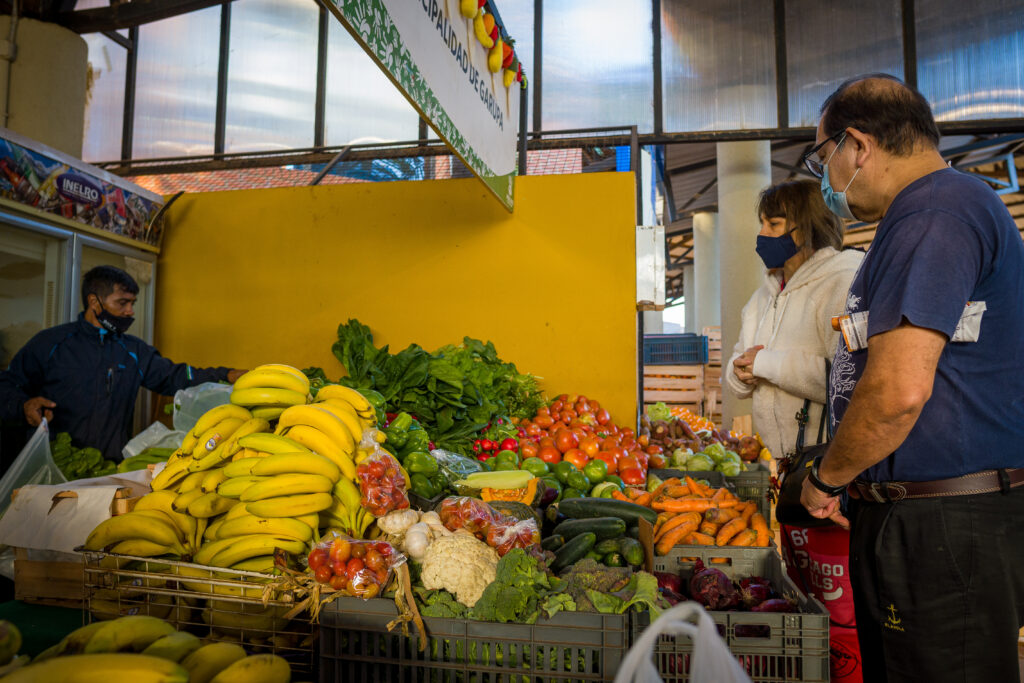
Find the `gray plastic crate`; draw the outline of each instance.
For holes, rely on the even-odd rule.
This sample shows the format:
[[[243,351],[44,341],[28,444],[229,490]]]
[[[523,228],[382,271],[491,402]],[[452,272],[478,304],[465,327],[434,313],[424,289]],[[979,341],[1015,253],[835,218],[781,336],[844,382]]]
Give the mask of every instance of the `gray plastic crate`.
[[[547,683],[577,681],[612,681],[629,647],[629,616],[582,613],[562,613],[533,625],[489,623],[464,619],[425,618],[427,641],[425,651],[419,652],[419,638],[414,626],[409,624],[410,636],[402,635],[400,627],[389,633],[386,625],[398,616],[393,600],[342,598],[329,604],[320,612],[320,682],[347,681],[454,683]]]
[[[771,525],[771,503],[769,499],[769,489],[771,485],[771,477],[769,468],[762,463],[754,463],[754,468],[733,477],[728,477],[714,471],[709,472],[687,471],[671,468],[650,470],[650,474],[663,479],[688,475],[696,479],[708,479],[712,486],[719,486],[712,475],[718,475],[722,477],[729,488],[742,500],[756,502],[758,510]]]
[[[699,557],[706,565],[719,569],[737,581],[750,576],[761,576],[769,580],[778,592],[797,599],[799,613],[761,613],[730,611],[709,611],[728,647],[755,683],[784,682],[794,681],[822,683],[829,681],[829,619],[827,611],[818,601],[801,593],[785,572],[780,558],[773,548],[722,548],[688,547],[679,550],[694,558]],[[664,683],[684,683],[689,681],[693,643],[688,637],[661,635],[652,656]],[[657,557],[656,570],[678,572],[687,581],[696,562]],[[634,638],[650,623],[646,614],[634,615]],[[712,563],[712,558],[726,558],[728,563]]]

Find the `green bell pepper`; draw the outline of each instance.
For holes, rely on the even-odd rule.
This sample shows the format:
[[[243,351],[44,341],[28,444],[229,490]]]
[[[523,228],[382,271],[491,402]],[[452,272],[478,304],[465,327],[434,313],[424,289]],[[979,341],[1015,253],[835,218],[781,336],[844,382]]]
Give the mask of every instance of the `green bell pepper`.
[[[435,458],[428,453],[420,452],[412,452],[407,455],[403,464],[410,473],[421,473],[428,476],[435,474],[438,470],[438,464]]]
[[[440,493],[439,489],[433,484],[428,477],[421,473],[410,473],[410,482],[412,492],[426,499],[432,498]]]

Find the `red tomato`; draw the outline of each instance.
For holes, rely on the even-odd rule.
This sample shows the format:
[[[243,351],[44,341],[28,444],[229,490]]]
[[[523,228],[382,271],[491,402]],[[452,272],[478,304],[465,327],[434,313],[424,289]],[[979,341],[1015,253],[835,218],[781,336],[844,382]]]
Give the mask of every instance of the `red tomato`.
[[[638,460],[631,456],[623,456],[617,458],[617,464],[620,475],[625,470],[635,468],[639,469],[640,467]]]
[[[576,448],[579,444],[579,438],[571,431],[567,429],[561,429],[556,432],[555,441],[555,445],[560,452],[564,453]]]
[[[545,415],[538,415],[534,420],[533,424],[539,428],[544,429],[548,429],[554,424],[554,420],[551,415],[543,414]],[[530,433],[529,428],[527,433]]]
[[[512,438],[506,438],[500,442],[499,450],[509,450],[516,451],[519,445],[517,440]]]
[[[607,451],[600,451],[593,457],[605,462],[607,466],[607,473],[610,475],[617,473],[617,459],[614,453]]]
[[[535,422],[530,422],[525,429],[527,436],[539,436],[544,432],[541,426]]]
[[[393,548],[389,543],[383,542],[378,542],[375,547],[378,553],[386,558],[390,556],[393,552]]]
[[[537,457],[538,457],[545,462],[551,464],[557,463],[562,461],[562,453],[555,448],[548,446],[543,446],[538,450]]]
[[[354,557],[348,561],[346,568],[346,574],[350,581],[355,579],[356,576],[365,568],[365,564],[362,559]]]
[[[573,463],[579,470],[582,470],[589,460],[588,456],[581,450],[577,449],[572,449],[563,454],[563,460]]]
[[[333,564],[345,564],[351,555],[352,546],[348,540],[344,539],[337,539],[331,544],[330,557]]]
[[[368,468],[368,473],[372,480],[379,480],[385,476],[385,465],[379,461],[373,461]]]
[[[607,436],[602,442],[601,446],[601,450],[609,451],[614,449],[618,447],[619,443],[618,439],[612,436]]]
[[[530,457],[536,457],[539,451],[539,447],[536,443],[526,442],[521,444],[521,453],[524,460]]]
[[[333,575],[332,569],[326,565],[322,565],[315,570],[314,575],[317,581],[324,584],[329,583]]]
[[[330,582],[332,589],[337,590],[342,590],[346,587],[348,580],[344,575],[337,575],[331,577]]]
[[[599,425],[604,425],[608,424],[610,420],[610,416],[607,410],[599,408],[595,412],[595,416]]]
[[[657,469],[661,469],[666,467],[667,462],[664,456],[656,453],[657,454],[651,454],[649,458],[649,466]]]
[[[367,551],[365,559],[365,566],[369,569],[375,572],[386,566],[385,561],[381,554],[375,549],[372,548]]]
[[[324,548],[316,548],[310,552],[308,559],[308,565],[314,572],[321,567],[325,566],[328,562],[329,558],[328,551]]]
[[[619,471],[619,475],[625,484],[637,486],[644,484],[646,478],[642,470],[637,467],[630,467]]]

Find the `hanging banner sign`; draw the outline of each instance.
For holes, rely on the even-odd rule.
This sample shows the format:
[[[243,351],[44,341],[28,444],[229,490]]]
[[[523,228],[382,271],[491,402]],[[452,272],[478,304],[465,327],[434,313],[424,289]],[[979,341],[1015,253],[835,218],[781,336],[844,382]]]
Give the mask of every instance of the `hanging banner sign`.
[[[482,33],[480,18],[466,18],[460,11],[460,0],[322,0],[449,147],[488,188],[508,210],[512,211],[521,85],[516,78],[518,62],[511,59],[511,48],[504,48],[499,37],[488,50],[477,35],[491,36],[499,34],[488,21],[487,33]]]
[[[0,126],[0,196],[41,211],[53,214],[87,226],[154,246],[159,245],[163,219],[158,217],[164,204],[164,198],[125,180]]]

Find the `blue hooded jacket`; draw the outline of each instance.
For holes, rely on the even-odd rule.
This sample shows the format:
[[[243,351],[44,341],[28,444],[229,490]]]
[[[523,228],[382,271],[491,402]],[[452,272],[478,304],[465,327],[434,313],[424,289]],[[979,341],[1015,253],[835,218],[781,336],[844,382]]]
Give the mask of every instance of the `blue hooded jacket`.
[[[105,458],[117,461],[122,459],[121,450],[130,437],[131,420],[138,389],[142,386],[162,395],[173,395],[176,391],[205,382],[226,381],[229,369],[224,367],[200,369],[166,360],[156,349],[137,337],[129,335],[116,336],[89,323],[81,312],[77,321],[47,329],[37,334],[14,356],[8,369],[0,373],[0,416],[3,420],[24,421],[24,403],[32,397],[42,396],[56,402],[50,432],[69,432],[76,447],[92,446],[102,451]]]

